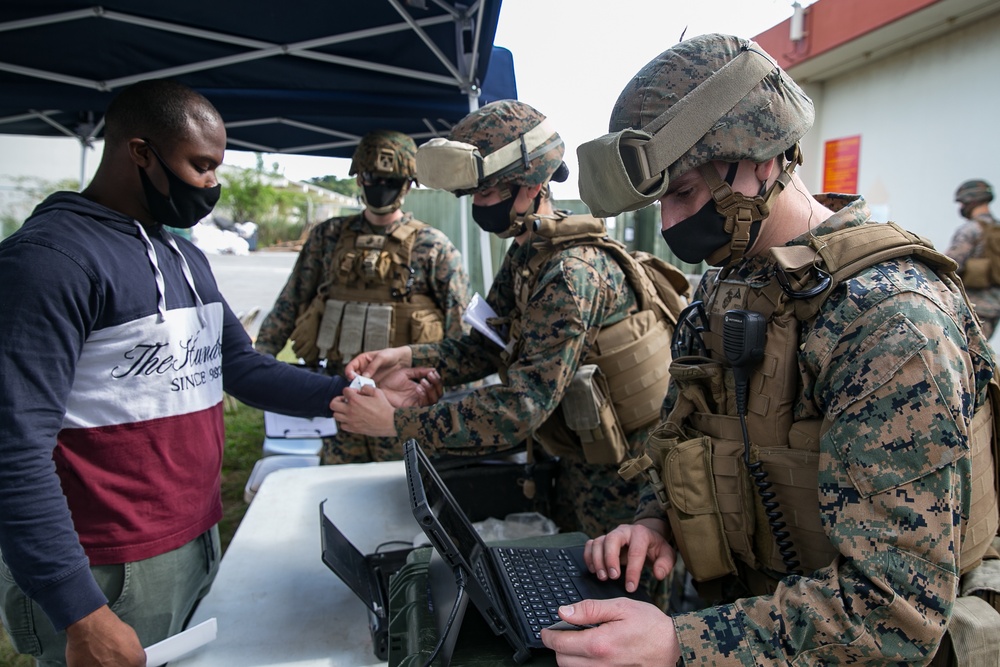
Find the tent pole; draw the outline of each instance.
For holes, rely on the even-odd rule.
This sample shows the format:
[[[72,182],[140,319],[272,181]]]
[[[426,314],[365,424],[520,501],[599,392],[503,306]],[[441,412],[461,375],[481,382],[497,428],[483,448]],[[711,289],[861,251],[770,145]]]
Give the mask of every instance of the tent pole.
[[[82,191],[85,187],[86,159],[86,151],[88,147],[86,139],[82,137],[79,138],[81,149],[80,167],[79,176],[79,191]]]
[[[487,294],[492,284],[494,274],[493,270],[491,234],[479,233],[479,242],[480,262],[482,274],[483,296]],[[467,247],[468,223],[467,207],[463,200],[461,208],[461,213],[463,237],[463,246]],[[479,96],[474,93],[468,93],[470,112],[479,109]]]

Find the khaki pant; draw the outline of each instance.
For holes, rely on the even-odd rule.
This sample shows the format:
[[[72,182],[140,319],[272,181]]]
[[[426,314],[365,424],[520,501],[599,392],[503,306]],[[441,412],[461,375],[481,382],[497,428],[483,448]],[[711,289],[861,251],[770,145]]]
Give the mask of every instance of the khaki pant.
[[[131,563],[90,567],[95,579],[109,601],[110,609],[135,630],[142,645],[148,646],[184,629],[199,600],[208,592],[217,572],[221,554],[218,527],[214,528],[183,546],[159,556]],[[40,607],[26,597],[14,581],[5,562],[0,562],[0,615],[15,651],[35,657],[38,667],[65,667],[66,633],[56,631]]]

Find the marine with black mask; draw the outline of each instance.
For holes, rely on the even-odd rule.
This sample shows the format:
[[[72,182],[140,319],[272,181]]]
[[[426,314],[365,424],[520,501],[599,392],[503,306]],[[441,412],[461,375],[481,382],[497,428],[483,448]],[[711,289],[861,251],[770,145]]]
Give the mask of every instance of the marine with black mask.
[[[1000,617],[989,603],[1000,589],[991,552],[998,524],[993,418],[997,413],[995,360],[949,259],[897,224],[875,222],[862,196],[838,193],[812,195],[797,170],[799,143],[815,122],[813,103],[803,89],[757,43],[731,35],[708,34],[675,43],[647,63],[624,87],[609,117],[609,133],[579,146],[581,199],[607,216],[659,202],[662,229],[712,237],[700,252],[721,269],[703,277],[672,364],[663,421],[647,441],[646,454],[622,467],[623,475],[647,479],[635,519],[586,545],[586,564],[600,579],[624,579],[628,588],[651,570],[661,578],[683,563],[701,599],[665,615],[632,600],[592,601],[559,610],[562,619],[600,627],[575,633],[541,632],[561,664],[604,665],[612,655],[616,664],[719,665],[974,664],[977,655],[998,656]],[[983,637],[974,649],[964,637]]]
[[[632,281],[637,264],[626,252],[616,253],[601,219],[554,209],[549,184],[567,179],[562,138],[539,110],[517,100],[502,100],[482,106],[457,123],[446,138],[432,139],[417,151],[417,173],[421,183],[460,195],[472,194],[474,220],[485,232],[513,240],[485,300],[499,316],[497,323],[508,343],[502,348],[476,332],[457,340],[395,348],[358,356],[347,368],[369,376],[397,366],[434,366],[446,383],[499,374],[503,383],[478,389],[455,404],[439,404],[426,409],[394,411],[361,395],[335,407],[338,426],[347,431],[405,438],[414,437],[438,452],[480,454],[527,445],[529,458],[535,446],[560,459],[553,517],[562,529],[596,534],[623,518],[630,518],[639,488],[617,476],[618,463],[640,445],[658,416],[658,404],[666,391],[664,370],[669,362],[669,325],[647,306],[647,292]],[[601,415],[594,414],[595,404],[603,406]],[[523,489],[511,486],[510,493],[521,494]]]
[[[459,252],[444,233],[401,210],[405,197],[416,180],[415,160],[416,146],[412,138],[398,131],[378,130],[363,136],[353,156],[349,173],[355,176],[365,208],[361,213],[332,218],[316,225],[310,232],[285,287],[262,325],[255,344],[260,351],[277,356],[290,339],[294,353],[310,366],[337,373],[358,352],[417,342],[435,342],[446,336],[457,337],[463,333],[461,316],[470,298],[467,276]],[[402,441],[365,437],[343,432],[324,441],[323,462],[328,464],[402,459]]]

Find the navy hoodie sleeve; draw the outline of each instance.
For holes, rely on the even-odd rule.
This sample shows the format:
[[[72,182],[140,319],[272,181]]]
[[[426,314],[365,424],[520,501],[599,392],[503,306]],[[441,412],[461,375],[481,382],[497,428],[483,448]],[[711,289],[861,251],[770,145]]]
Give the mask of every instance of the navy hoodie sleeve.
[[[256,351],[240,321],[227,305],[224,310],[223,351],[223,383],[226,391],[248,405],[273,412],[302,417],[331,416],[329,404],[335,397],[340,395],[347,382],[342,376],[331,377],[298,368]]]
[[[91,283],[95,278],[63,251],[30,240],[12,243],[10,239],[0,247],[0,358],[0,550],[18,586],[41,606],[57,629],[62,629],[108,602],[91,575],[89,564],[74,530],[73,523],[52,458],[82,346],[87,337],[90,319],[84,315],[100,307]]]
[[[223,383],[225,391],[248,405],[273,412],[300,417],[326,417],[332,415],[329,405],[333,398],[340,395],[347,382],[341,376],[332,377],[303,370],[256,351],[244,328],[219,291],[208,260],[200,250],[183,239],[177,239],[178,246],[185,252],[200,294],[205,302],[222,302],[224,309],[222,352]]]

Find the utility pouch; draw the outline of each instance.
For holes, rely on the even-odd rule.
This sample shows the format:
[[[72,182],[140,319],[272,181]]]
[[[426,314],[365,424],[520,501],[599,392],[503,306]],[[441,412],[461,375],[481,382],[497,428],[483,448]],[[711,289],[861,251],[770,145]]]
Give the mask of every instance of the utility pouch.
[[[673,425],[668,422],[663,422],[649,435],[644,445],[645,452],[639,456],[624,462],[620,467],[618,473],[625,481],[630,481],[641,475],[651,487],[662,509],[666,510],[670,504],[664,487],[661,467],[665,452],[675,445],[677,439],[674,435],[676,431]]]
[[[976,596],[957,597],[947,631],[950,639],[954,665],[962,667],[994,667],[1000,663],[1000,613],[981,598]]]
[[[588,364],[580,367],[567,388],[560,405],[566,424],[579,438],[583,451],[584,458],[589,464],[604,465],[616,465],[622,462],[628,453],[628,441],[618,421],[608,390],[606,379],[596,364]]]
[[[994,558],[989,558],[982,561],[980,565],[962,576],[959,593],[964,596],[977,596],[984,600],[1000,614],[1000,559]],[[1000,547],[1000,536],[993,540],[994,554]],[[1000,642],[1000,633],[996,637]]]
[[[971,289],[984,289],[991,286],[991,260],[987,257],[974,257],[967,260],[961,273],[962,281],[966,288]]]
[[[361,274],[366,282],[372,282],[381,277],[379,274],[379,259],[382,253],[376,250],[368,250],[363,253],[361,257]]]
[[[726,542],[732,554],[753,568],[759,567],[753,544],[756,526],[755,515],[755,505],[747,471],[743,461],[744,447],[739,418],[734,416],[714,415],[697,412],[691,415],[689,423],[695,432],[710,437],[712,447],[712,470],[718,508],[722,518],[722,526]]]
[[[956,599],[945,637],[937,653],[930,664],[934,667],[993,667],[1000,664],[1000,560],[994,558],[983,561],[978,567],[963,575],[959,590],[960,597]],[[1000,537],[993,541],[993,556],[1000,545]]]
[[[338,277],[337,278],[337,283],[349,285],[356,282],[355,265],[358,259],[358,252],[352,250],[343,254],[340,258],[339,266],[336,267]]]
[[[690,410],[706,413],[725,412],[729,398],[725,380],[725,370],[720,363],[707,357],[695,356],[683,356],[673,360],[669,368],[669,374],[679,393],[678,403],[690,405]]]
[[[366,313],[369,304],[352,302],[346,304],[342,321],[341,330],[338,346],[338,350],[345,364],[360,352],[362,348]]]
[[[317,366],[319,359],[319,350],[316,343],[320,322],[324,312],[325,304],[322,296],[317,296],[303,312],[297,317],[294,328],[289,337],[292,342],[292,348],[297,357],[301,358],[307,366]]]
[[[716,488],[713,464],[712,439],[707,436],[701,435],[683,441],[676,439],[667,442],[663,456],[662,475],[669,503],[667,514],[672,530],[688,571],[695,581],[701,582],[736,573],[736,568],[724,530],[722,513],[716,499]]]
[[[410,342],[414,344],[438,342],[444,338],[444,321],[440,314],[434,310],[418,310],[413,312],[410,317],[409,326]]]
[[[366,351],[386,349],[391,341],[393,308],[389,305],[380,305],[370,304],[367,309],[365,324],[363,350]]]
[[[336,345],[345,303],[343,300],[330,299],[326,301],[316,340],[316,345],[319,349],[319,358],[326,358],[331,350],[334,350]]]

